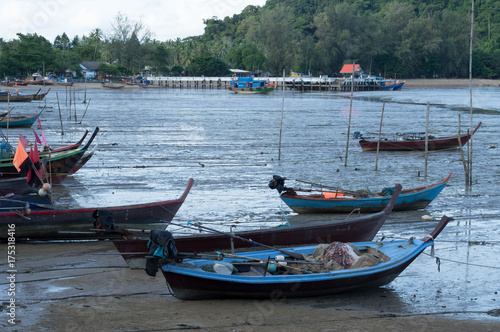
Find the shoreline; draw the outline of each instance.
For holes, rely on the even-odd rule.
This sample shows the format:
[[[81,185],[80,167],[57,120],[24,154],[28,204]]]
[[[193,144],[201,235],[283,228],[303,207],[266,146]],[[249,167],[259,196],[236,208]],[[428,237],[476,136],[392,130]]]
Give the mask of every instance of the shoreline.
[[[468,79],[399,79],[405,82],[402,90],[420,88],[468,88],[469,86],[476,87],[500,87],[500,80],[490,79],[473,79],[470,83]],[[42,92],[49,89],[60,90],[64,90],[69,87],[58,85],[49,85],[45,86],[35,85],[30,85],[15,87],[20,90],[30,90],[42,88]],[[105,89],[101,83],[82,83],[78,82],[69,88],[81,90],[86,87],[90,89]],[[157,88],[172,89],[172,88],[161,86],[151,85],[146,88]],[[125,85],[124,89],[139,89],[142,87],[134,86],[129,86]],[[1,90],[12,88],[14,87],[2,87]]]

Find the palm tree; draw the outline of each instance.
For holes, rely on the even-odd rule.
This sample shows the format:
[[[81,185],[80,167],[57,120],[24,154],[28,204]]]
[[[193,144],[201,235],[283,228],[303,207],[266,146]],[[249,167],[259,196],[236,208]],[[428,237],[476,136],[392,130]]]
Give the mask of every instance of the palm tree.
[[[96,60],[97,48],[102,38],[102,30],[98,28],[96,28],[90,33],[90,37],[94,43],[95,47],[93,59],[94,62]]]

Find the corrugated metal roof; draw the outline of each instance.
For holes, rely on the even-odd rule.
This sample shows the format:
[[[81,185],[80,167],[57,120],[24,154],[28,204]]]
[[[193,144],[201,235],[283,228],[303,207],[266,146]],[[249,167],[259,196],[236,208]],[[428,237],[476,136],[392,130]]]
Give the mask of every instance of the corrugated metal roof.
[[[340,73],[352,73],[353,71],[353,65],[351,64],[345,64],[341,70]],[[355,72],[360,71],[360,68],[358,64],[354,64]]]

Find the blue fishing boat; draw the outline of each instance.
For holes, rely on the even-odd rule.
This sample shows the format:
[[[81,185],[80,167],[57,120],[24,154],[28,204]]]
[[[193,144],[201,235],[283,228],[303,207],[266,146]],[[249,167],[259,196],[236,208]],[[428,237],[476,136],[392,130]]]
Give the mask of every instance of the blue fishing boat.
[[[282,299],[292,297],[321,296],[352,290],[357,288],[378,287],[388,284],[407,268],[426,248],[434,245],[434,240],[449,222],[449,217],[444,216],[432,232],[421,240],[412,238],[406,240],[371,242],[359,242],[348,244],[335,242],[330,244],[290,248],[219,255],[218,260],[198,258],[185,259],[181,262],[172,262],[162,266],[162,272],[174,296],[183,300],[222,298],[253,298]]]
[[[18,127],[30,128],[39,117],[42,113],[44,111],[45,107],[43,107],[41,111],[37,114],[33,115],[21,116],[12,116],[8,115],[0,119],[0,127],[4,128],[11,127],[9,128]]]
[[[255,79],[253,75],[248,77],[238,77],[232,80],[231,81],[229,86],[227,89],[231,91],[236,93],[255,94],[263,94],[272,93],[276,87],[276,83],[270,83],[268,78],[267,80],[261,79]]]
[[[391,197],[392,187],[385,188],[380,192],[372,192],[368,189],[365,189],[353,191],[302,181],[309,184],[313,187],[309,189],[297,188],[289,188],[284,185],[285,178],[275,175],[269,183],[269,188],[278,190],[282,199],[295,213],[349,213],[356,209],[360,209],[361,213],[368,213],[381,211],[387,204]],[[402,190],[395,205],[393,211],[412,210],[423,209],[433,201],[446,186],[452,174],[451,172],[444,180],[438,183],[420,187]]]

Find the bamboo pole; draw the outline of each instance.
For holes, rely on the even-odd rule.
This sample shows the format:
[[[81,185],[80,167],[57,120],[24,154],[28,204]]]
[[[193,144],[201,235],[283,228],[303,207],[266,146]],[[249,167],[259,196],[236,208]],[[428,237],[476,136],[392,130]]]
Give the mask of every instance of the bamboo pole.
[[[75,122],[77,121],[76,108],[76,100],[75,91],[73,88],[73,94],[74,110],[74,116]]]
[[[345,162],[344,166],[347,166],[348,154],[348,150],[350,134],[351,117],[352,109],[353,92],[354,86],[355,63],[356,62],[353,62],[353,68],[351,84],[351,94],[350,103],[349,116],[348,127],[347,136],[346,149]]]
[[[466,186],[468,185],[469,181],[469,177],[467,163],[464,157],[463,148],[461,141],[461,129],[460,131],[461,125],[461,118],[459,113],[458,118],[458,135],[457,137],[461,154],[462,161],[464,169],[465,178],[465,182]]]
[[[429,132],[428,134],[429,116],[429,108],[430,104],[428,101],[427,105],[426,122],[425,142],[425,160],[424,177],[427,177],[428,155],[428,140]]]
[[[62,116],[60,106],[58,95],[57,91],[56,93],[57,103],[58,103],[59,115],[61,126],[61,135],[64,135],[63,124],[62,120]]]
[[[86,98],[86,90],[87,84],[86,86],[87,80],[85,76],[84,94],[84,99],[83,104],[86,104],[87,103]]]
[[[69,109],[68,107],[69,115],[69,119],[71,122],[71,107],[72,103],[71,94],[72,87],[70,85],[69,90]]]
[[[7,95],[7,106],[8,104],[7,110],[9,111],[6,118],[7,118],[7,136],[6,134],[7,138],[7,142],[8,140],[8,136],[9,126],[10,120],[9,122],[10,114],[10,92],[8,92]]]
[[[472,112],[473,114],[472,105],[472,57],[473,37],[474,15],[474,0],[472,0],[471,19],[470,47],[469,60],[469,79],[470,101],[470,134],[471,134],[469,146],[469,157],[468,164],[469,162],[468,173],[468,184],[472,186],[472,162],[473,140],[473,134],[472,136],[473,129],[473,125]]]
[[[382,111],[379,128],[379,131],[377,144],[376,157],[375,171],[379,170],[378,169],[378,161],[379,151],[381,136],[381,132],[383,120],[384,111],[385,107],[386,100],[384,99]]]
[[[283,77],[282,96],[282,105],[281,120],[280,125],[279,144],[279,151],[278,160],[280,160],[281,153],[281,149],[282,131],[283,119],[284,107],[284,103],[285,85],[285,69],[283,69]]]
[[[84,117],[86,113],[88,108],[91,101],[91,98],[90,98],[87,104],[84,114],[83,114],[81,119],[79,123],[80,124],[81,124]]]

